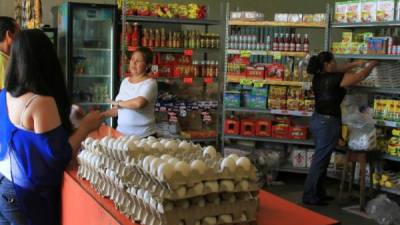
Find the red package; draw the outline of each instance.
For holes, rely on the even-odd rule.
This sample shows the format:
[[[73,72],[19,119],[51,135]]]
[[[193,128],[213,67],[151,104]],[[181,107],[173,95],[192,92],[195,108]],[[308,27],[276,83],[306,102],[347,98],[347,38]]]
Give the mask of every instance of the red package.
[[[245,136],[255,136],[255,125],[254,120],[250,119],[242,119],[240,122],[240,135]]]
[[[270,120],[262,119],[260,119],[256,121],[255,126],[256,126],[255,131],[256,136],[268,137],[271,136],[272,130],[272,124]]]
[[[288,139],[289,137],[289,125],[285,124],[277,124],[272,126],[272,136],[273,138],[277,138]]]
[[[308,130],[306,126],[298,126],[298,125],[289,128],[289,138],[292,139],[298,139],[303,140],[307,139]]]
[[[226,119],[225,122],[224,128],[225,134],[232,135],[239,135],[240,126],[240,122],[239,119],[235,118],[229,118],[231,119]]]
[[[271,64],[267,66],[267,70],[265,75],[265,79],[270,80],[283,80],[284,78],[284,65],[280,64]]]

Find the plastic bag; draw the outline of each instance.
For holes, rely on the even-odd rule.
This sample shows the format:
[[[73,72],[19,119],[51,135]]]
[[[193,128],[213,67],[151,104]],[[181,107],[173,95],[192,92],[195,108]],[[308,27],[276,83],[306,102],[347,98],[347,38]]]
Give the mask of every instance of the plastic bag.
[[[381,225],[389,225],[393,224],[396,225],[400,225],[400,207],[394,202],[388,198],[385,194],[381,194],[376,198],[368,202],[367,206],[366,211],[371,217]]]
[[[349,141],[348,145],[350,149],[355,150],[370,150],[376,148],[376,130],[374,126],[368,125],[366,125],[360,128],[358,127],[350,127],[350,132]]]

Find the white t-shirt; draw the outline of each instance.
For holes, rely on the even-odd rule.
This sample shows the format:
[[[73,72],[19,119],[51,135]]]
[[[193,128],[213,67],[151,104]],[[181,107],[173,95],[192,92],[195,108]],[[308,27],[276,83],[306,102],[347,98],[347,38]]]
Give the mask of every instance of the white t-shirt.
[[[134,84],[130,82],[127,77],[122,81],[119,92],[116,98],[116,101],[122,100],[123,101],[129,100],[140,96],[145,98],[149,103],[143,108],[134,110],[132,109],[122,108],[118,109],[118,125],[117,130],[125,135],[134,135],[140,137],[145,137],[156,133],[155,118],[155,105],[158,91],[157,84],[156,80],[152,79],[147,79],[141,82]]]

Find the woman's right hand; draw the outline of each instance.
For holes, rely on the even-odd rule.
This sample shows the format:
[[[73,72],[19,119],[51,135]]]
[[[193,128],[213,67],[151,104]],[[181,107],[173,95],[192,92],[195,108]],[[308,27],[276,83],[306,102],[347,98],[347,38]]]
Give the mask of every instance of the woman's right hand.
[[[89,112],[82,120],[80,124],[80,128],[81,127],[88,133],[99,128],[102,123],[104,119],[104,115],[99,111],[91,111],[93,112]]]
[[[368,62],[367,62],[366,66],[372,68],[376,67],[379,63],[377,60],[373,60]]]

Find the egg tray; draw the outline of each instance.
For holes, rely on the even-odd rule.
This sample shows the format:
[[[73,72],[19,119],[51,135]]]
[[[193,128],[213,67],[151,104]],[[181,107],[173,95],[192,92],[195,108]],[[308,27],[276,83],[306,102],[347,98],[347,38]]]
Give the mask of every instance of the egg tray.
[[[129,215],[134,221],[138,221],[142,224],[149,225],[196,225],[227,224],[248,222],[252,222],[256,221],[257,210],[258,202],[256,198],[250,201],[238,201],[234,204],[222,202],[221,204],[211,204],[206,207],[200,207],[196,206],[187,208],[177,207],[172,210],[161,213],[143,200],[134,196],[131,196],[132,201],[134,202]],[[223,220],[223,215],[230,215],[232,220]],[[208,220],[213,221],[215,222],[208,222]]]
[[[100,156],[88,151],[82,151],[78,157],[80,163],[90,165],[94,168],[98,168],[99,170],[110,169],[113,171],[112,175],[120,182],[127,187],[131,187],[142,188],[151,191],[152,194],[160,199],[166,199],[173,200],[189,198],[213,193],[224,192],[232,192],[255,191],[259,189],[255,181],[249,181],[244,179],[238,180],[221,179],[221,177],[216,180],[200,181],[197,183],[191,183],[175,187],[174,190],[168,183],[160,182],[150,174],[138,167],[129,168],[129,169],[122,164],[110,159],[107,157]]]
[[[127,189],[121,186],[121,182],[116,181],[114,175],[113,177],[111,171],[107,174],[103,172],[96,171],[89,167],[81,166],[79,170],[79,174],[90,181],[95,188],[102,196],[109,197],[115,204],[117,209],[122,213],[136,220],[144,221],[144,224],[175,224],[176,217],[174,216],[178,213],[172,211],[176,211],[181,212],[183,208],[176,205],[185,205],[178,202],[185,202],[183,201],[172,202],[166,201],[159,203],[148,194],[146,198],[144,198],[143,193],[140,198],[135,194],[141,191],[136,189],[136,193],[132,194],[133,188]],[[238,193],[237,196],[244,195],[252,197],[242,198],[247,200],[241,200],[233,202],[231,201],[222,201],[221,204],[216,204],[210,203],[205,205],[199,206],[196,205],[196,198],[190,199],[193,205],[189,208],[197,212],[201,209],[215,209],[215,208],[241,204],[243,202],[247,202],[252,201],[257,198],[257,192],[254,192],[252,196],[250,193]],[[159,210],[166,208],[166,204],[174,204],[173,209],[169,214],[169,211]],[[184,224],[188,224],[185,217],[180,217],[179,221],[185,221]],[[217,195],[210,195],[202,199],[215,197]],[[219,196],[229,196],[232,194],[224,193]],[[211,210],[214,214],[221,211],[219,210]],[[192,213],[189,209],[188,213]],[[222,224],[221,220],[218,224]],[[202,217],[194,217],[197,218],[204,218]],[[141,189],[142,193],[145,191]],[[148,210],[150,206],[151,211]],[[172,220],[174,222],[167,222]],[[226,212],[223,209],[222,212]],[[193,219],[192,215],[190,218]],[[146,211],[151,213],[146,213]]]
[[[112,176],[99,172],[88,169],[94,175],[85,176],[85,172],[79,172],[83,175],[91,181],[97,192],[103,196],[108,197],[113,201],[117,209],[127,216],[132,216],[132,212],[136,212],[133,215],[136,220],[141,220],[146,221],[146,218],[136,216],[141,215],[142,211],[137,211],[143,209],[143,205],[141,208],[137,208],[139,199],[148,206],[157,211],[158,218],[167,218],[168,212],[174,210],[181,210],[181,208],[196,208],[202,209],[207,208],[215,208],[215,205],[236,205],[245,202],[252,201],[257,198],[258,192],[248,193],[240,193],[234,194],[228,193],[216,194],[198,198],[193,198],[191,199],[172,202],[173,201],[165,201],[161,203],[157,202],[153,197],[144,190],[134,190],[133,188],[127,189],[121,187],[120,183],[113,180]],[[217,203],[212,203],[216,196],[216,199],[226,199]],[[199,204],[199,199],[203,199],[203,204]],[[229,199],[233,196],[235,196],[235,200],[233,201]],[[185,202],[190,203],[190,206],[187,204],[182,203]],[[173,208],[167,206],[172,204]],[[135,193],[139,193],[143,193],[138,195]],[[204,203],[207,199],[208,203]],[[215,213],[219,211],[211,211]],[[170,224],[177,224],[173,222]],[[237,201],[236,199],[242,199]]]

